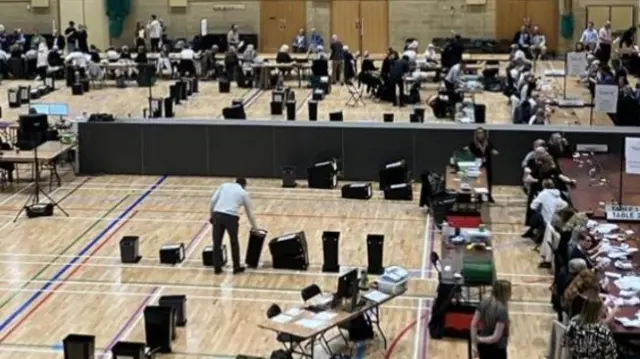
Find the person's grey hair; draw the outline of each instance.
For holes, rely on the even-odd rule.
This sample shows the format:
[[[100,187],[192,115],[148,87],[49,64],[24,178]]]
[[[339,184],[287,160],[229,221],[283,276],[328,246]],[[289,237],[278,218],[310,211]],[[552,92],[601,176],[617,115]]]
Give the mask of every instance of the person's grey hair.
[[[587,269],[587,264],[585,260],[581,258],[575,258],[571,260],[570,260],[568,264],[569,273],[572,274],[576,274],[585,269]]]

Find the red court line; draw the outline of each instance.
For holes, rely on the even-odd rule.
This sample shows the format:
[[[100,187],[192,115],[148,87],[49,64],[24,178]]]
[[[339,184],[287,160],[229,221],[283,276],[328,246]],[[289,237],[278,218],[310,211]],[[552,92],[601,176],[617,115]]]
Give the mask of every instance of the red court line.
[[[72,276],[87,263],[90,258],[94,255],[120,231],[139,211],[133,211],[131,215],[123,220],[98,246],[93,249],[89,255],[85,257],[82,261],[71,270],[71,272],[54,287],[44,295],[44,297],[35,305],[0,338],[0,343],[3,343],[6,339],[35,313],[55,292],[58,289]]]
[[[417,321],[418,320],[413,320],[413,321],[403,328],[393,340],[384,355],[384,359],[388,359],[392,357],[391,356],[400,340],[416,325]],[[428,314],[429,316],[429,312],[427,312],[420,317],[419,320],[423,320]],[[416,334],[420,336],[421,333]]]

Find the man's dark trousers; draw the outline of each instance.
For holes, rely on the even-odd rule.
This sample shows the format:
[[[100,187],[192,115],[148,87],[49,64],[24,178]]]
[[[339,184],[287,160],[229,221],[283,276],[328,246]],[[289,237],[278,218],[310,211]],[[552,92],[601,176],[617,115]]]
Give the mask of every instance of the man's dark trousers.
[[[240,254],[238,238],[239,218],[238,216],[231,215],[219,212],[213,212],[213,260],[214,268],[222,268],[222,255],[221,251],[222,243],[225,231],[229,233],[232,259],[234,268],[237,268],[241,266],[240,261]]]

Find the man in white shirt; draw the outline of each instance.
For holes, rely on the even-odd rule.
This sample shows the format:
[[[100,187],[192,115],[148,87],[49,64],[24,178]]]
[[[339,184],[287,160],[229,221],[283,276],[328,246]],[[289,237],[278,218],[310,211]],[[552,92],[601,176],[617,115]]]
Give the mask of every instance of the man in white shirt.
[[[579,41],[584,44],[585,47],[592,51],[596,48],[598,41],[598,32],[594,28],[594,22],[589,22],[586,29],[583,32]]]
[[[453,65],[449,70],[444,80],[445,87],[447,91],[447,95],[451,104],[455,105],[463,100],[463,96],[457,90],[465,85],[462,81],[462,78],[464,66],[464,62],[460,62],[460,63]]]
[[[161,22],[160,22],[155,14],[153,14],[150,21],[147,26],[147,31],[149,35],[151,48],[151,52],[159,52],[160,48],[160,43],[162,36],[163,31]]]
[[[538,26],[534,26],[533,29],[532,41],[531,50],[534,56],[534,58],[543,57],[546,55],[547,49],[546,43],[546,39],[545,35],[541,33]]]
[[[257,230],[257,226],[248,192],[245,190],[247,183],[246,178],[237,178],[235,183],[228,183],[222,184],[212,196],[210,206],[211,222],[213,226],[213,261],[216,274],[222,274],[222,255],[221,250],[222,242],[225,231],[229,233],[233,266],[233,273],[235,274],[244,272],[245,268],[240,265],[240,252],[238,240],[239,216],[240,207],[244,207],[252,228]]]
[[[599,60],[602,65],[607,65],[611,57],[611,51],[612,37],[611,24],[608,20],[603,27],[599,30],[598,35],[598,46],[597,55]]]
[[[180,53],[180,59],[181,59],[179,67],[179,71],[182,77],[183,76],[195,75],[196,71],[194,61],[196,54],[191,47],[192,46],[187,45]]]
[[[227,35],[227,46],[228,48],[233,47],[240,51],[241,44],[239,36],[239,33],[237,25],[233,24],[234,25],[231,25],[230,29]]]
[[[79,68],[84,69],[87,67],[88,62],[90,58],[87,54],[85,54],[78,50],[76,50],[70,53],[69,53],[65,59],[65,63],[70,64],[74,66]]]

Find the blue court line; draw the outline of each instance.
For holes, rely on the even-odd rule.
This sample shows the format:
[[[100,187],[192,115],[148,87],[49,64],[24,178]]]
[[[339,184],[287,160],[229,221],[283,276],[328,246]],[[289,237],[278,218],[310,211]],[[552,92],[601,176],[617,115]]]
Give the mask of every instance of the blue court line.
[[[5,319],[4,319],[0,325],[0,332],[2,332],[21,314],[43,294],[52,285],[81,258],[112,229],[131,212],[163,182],[167,177],[166,175],[160,177],[156,182],[135,201],[124,210],[118,217],[113,220],[69,262],[65,265],[52,277],[42,286],[42,288],[29,297],[24,303]]]
[[[365,357],[365,343],[363,342],[358,342],[356,345],[356,350],[355,354],[354,359],[364,359]]]

